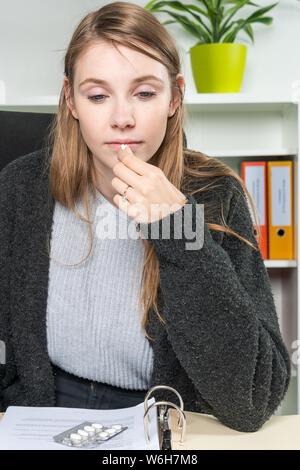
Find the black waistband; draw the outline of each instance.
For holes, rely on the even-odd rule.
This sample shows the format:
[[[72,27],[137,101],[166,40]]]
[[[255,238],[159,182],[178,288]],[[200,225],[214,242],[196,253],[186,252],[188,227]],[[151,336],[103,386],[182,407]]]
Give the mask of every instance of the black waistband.
[[[53,369],[54,376],[65,377],[74,382],[77,383],[90,385],[92,383],[96,386],[104,386],[108,388],[117,392],[122,392],[122,393],[126,392],[130,393],[131,392],[137,394],[141,394],[141,396],[145,395],[147,393],[147,389],[144,390],[126,389],[108,384],[77,376],[69,372],[68,372],[53,364],[51,364]]]

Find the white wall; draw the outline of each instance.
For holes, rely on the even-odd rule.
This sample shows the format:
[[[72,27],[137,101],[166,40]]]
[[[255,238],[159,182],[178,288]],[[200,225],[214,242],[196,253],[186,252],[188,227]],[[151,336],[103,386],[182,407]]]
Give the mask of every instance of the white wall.
[[[0,0],[1,11],[0,20],[0,78],[6,82],[7,103],[11,98],[15,101],[18,96],[57,95],[61,89],[63,77],[63,54],[79,21],[89,12],[98,9],[109,2],[90,0]],[[251,45],[250,40],[244,32],[240,33],[238,42],[248,45],[247,63],[241,92],[265,92],[292,95],[292,83],[296,80],[300,80],[300,0],[280,0],[278,5],[269,14],[274,17],[273,25],[254,24],[255,46]],[[175,39],[182,59],[183,70],[186,80],[186,92],[195,92],[188,51],[197,41],[178,24],[166,26]],[[155,14],[161,22],[171,18],[166,13]],[[238,16],[243,18],[254,10],[248,6],[244,13]],[[271,0],[260,0],[259,4],[264,6],[275,2]],[[131,2],[136,3],[144,7],[148,1]],[[184,1],[200,6],[196,0]]]

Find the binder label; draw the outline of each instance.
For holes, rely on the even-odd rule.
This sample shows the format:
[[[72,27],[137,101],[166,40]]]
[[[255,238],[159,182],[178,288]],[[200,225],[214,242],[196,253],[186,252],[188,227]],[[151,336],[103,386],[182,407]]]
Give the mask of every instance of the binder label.
[[[290,166],[272,166],[271,169],[271,193],[272,215],[271,222],[272,226],[291,226],[291,197],[290,170]]]
[[[265,189],[264,185],[265,177],[265,167],[260,165],[254,166],[250,165],[245,167],[245,184],[250,194],[254,201],[258,211],[260,219],[260,225],[265,225]],[[247,200],[253,223],[255,226],[255,221],[251,206],[247,196]]]

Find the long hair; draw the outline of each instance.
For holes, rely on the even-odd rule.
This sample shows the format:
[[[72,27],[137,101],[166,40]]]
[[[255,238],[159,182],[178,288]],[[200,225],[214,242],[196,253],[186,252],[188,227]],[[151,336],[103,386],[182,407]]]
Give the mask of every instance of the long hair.
[[[164,138],[159,148],[149,162],[162,170],[169,181],[178,189],[192,187],[187,184],[192,180],[199,182],[207,181],[206,185],[190,192],[191,195],[199,191],[212,191],[217,187],[212,184],[229,175],[239,181],[251,204],[258,230],[258,236],[260,236],[259,225],[255,211],[255,204],[241,178],[228,166],[213,157],[185,148],[183,138],[183,127],[187,120],[187,114],[183,103],[184,93],[178,85],[176,75],[181,72],[180,58],[172,37],[152,13],[135,4],[124,2],[112,2],[96,11],[91,12],[81,20],[74,32],[66,52],[64,62],[64,73],[70,83],[70,96],[74,99],[74,73],[76,63],[89,46],[100,41],[106,41],[118,50],[118,44],[124,45],[157,60],[166,67],[170,81],[172,99],[179,94],[180,102],[174,115],[168,118],[167,126]],[[51,158],[49,162],[49,188],[53,198],[72,210],[76,216],[89,224],[90,246],[88,254],[81,262],[70,266],[76,266],[87,260],[93,245],[88,199],[88,189],[92,188],[92,195],[96,197],[96,188],[95,169],[91,153],[82,136],[78,120],[74,118],[67,104],[63,86],[60,93],[58,110],[53,120],[46,139],[47,144],[51,150]],[[146,336],[151,339],[146,330],[149,309],[152,306],[160,321],[165,323],[157,307],[157,295],[159,284],[159,264],[153,247],[146,239],[142,239],[145,252],[139,298],[139,308],[143,304],[144,314],[142,320],[142,326]],[[221,231],[236,236],[257,251],[256,246],[230,229],[222,216],[223,224],[211,222],[207,224],[210,229]],[[84,197],[87,219],[83,218],[74,207],[74,202]],[[216,214],[216,208],[205,203],[205,212],[209,217],[209,210]],[[148,45],[155,54],[153,54],[139,45]],[[47,250],[50,256],[49,233]]]

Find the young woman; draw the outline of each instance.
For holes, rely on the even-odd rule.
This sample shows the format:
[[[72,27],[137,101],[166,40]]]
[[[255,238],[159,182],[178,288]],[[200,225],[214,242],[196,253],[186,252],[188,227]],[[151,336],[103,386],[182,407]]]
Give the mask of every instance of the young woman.
[[[246,197],[254,204],[240,177],[216,159],[186,148],[183,141],[184,109],[183,105],[184,83],[178,52],[168,32],[150,12],[132,3],[116,2],[88,14],[76,28],[65,55],[65,76],[57,113],[45,148],[17,159],[5,167],[0,174],[0,338],[6,345],[6,363],[0,365],[0,401],[3,412],[10,405],[114,408],[132,406],[143,401],[146,391],[154,385],[170,385],[181,394],[186,410],[212,414],[224,424],[239,431],[256,431],[274,413],[286,393],[290,378],[290,358],[280,332],[269,279],[254,232]],[[119,228],[131,228],[136,236],[121,238],[113,227],[117,219]],[[156,399],[175,400],[172,392],[163,390],[153,393]],[[166,237],[162,230],[164,222],[171,229]],[[198,237],[197,244],[191,243],[191,232]],[[186,229],[178,236],[179,224]],[[200,207],[204,207],[204,224],[201,216]]]

